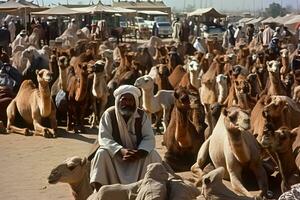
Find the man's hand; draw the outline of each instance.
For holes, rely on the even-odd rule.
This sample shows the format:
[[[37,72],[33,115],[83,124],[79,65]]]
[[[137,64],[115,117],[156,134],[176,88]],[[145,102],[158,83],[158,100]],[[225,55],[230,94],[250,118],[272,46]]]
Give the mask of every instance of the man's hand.
[[[139,149],[141,150],[127,149],[123,148],[120,150],[121,156],[122,154],[122,159],[125,161],[132,161],[145,157],[148,153],[147,151],[143,150]]]

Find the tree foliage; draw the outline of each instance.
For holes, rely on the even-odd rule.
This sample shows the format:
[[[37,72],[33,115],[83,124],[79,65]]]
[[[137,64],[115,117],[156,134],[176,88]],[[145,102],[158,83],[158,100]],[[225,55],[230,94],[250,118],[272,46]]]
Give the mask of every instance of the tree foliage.
[[[287,12],[287,10],[285,8],[281,7],[281,5],[277,3],[273,3],[271,4],[270,4],[268,8],[266,8],[265,12],[267,16],[272,16],[274,18],[278,16],[282,16],[286,14]]]

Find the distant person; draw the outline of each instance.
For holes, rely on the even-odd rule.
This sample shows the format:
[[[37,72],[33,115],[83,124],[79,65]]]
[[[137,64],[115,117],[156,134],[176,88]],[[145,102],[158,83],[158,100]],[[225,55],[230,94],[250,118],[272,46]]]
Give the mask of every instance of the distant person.
[[[272,39],[274,34],[274,30],[268,25],[267,26],[266,24],[265,29],[263,32],[263,45],[265,46],[269,45]]]
[[[158,36],[158,27],[157,22],[154,22],[152,29],[152,35],[154,36]]]
[[[223,42],[222,47],[225,48],[231,48],[235,46],[235,36],[234,38],[235,33],[235,29],[234,29],[232,24],[228,24],[228,28],[225,32],[223,36]]]
[[[234,37],[235,39],[235,43],[239,43],[242,37],[243,39],[244,35],[244,34],[242,30],[242,26],[239,25],[235,32]]]
[[[197,51],[202,53],[205,54],[206,52],[206,51],[201,43],[201,38],[199,37],[197,37],[193,45],[193,46]]]
[[[9,45],[11,41],[10,37],[10,33],[6,27],[5,26],[5,25],[1,27],[0,32],[0,47],[2,47],[6,53],[10,56],[11,56],[11,52],[9,48]]]
[[[269,48],[271,51],[272,52],[277,56],[280,56],[280,51],[279,42],[279,38],[277,37],[273,37],[269,45]]]
[[[68,24],[68,28],[71,29],[76,32],[78,30],[75,18],[72,18],[70,23]]]
[[[247,43],[250,44],[253,38],[254,32],[255,32],[254,25],[252,24],[248,24],[247,29],[246,27],[246,31]]]
[[[175,18],[177,19],[172,23],[173,34],[172,32],[172,37],[174,41],[179,41],[180,32],[181,24],[179,18]]]
[[[181,25],[179,36],[180,36],[180,41],[183,42],[189,42],[190,31],[190,27],[187,19],[185,19]]]
[[[257,43],[258,45],[262,45],[263,43],[263,33],[264,29],[265,28],[261,27],[256,37],[257,37]]]
[[[13,18],[11,18],[8,20],[8,25],[7,26],[9,33],[10,31],[10,36],[12,42],[14,40],[16,35],[15,36],[16,32],[16,28],[15,23]]]
[[[86,24],[85,27],[84,27],[80,30],[85,34],[87,38],[91,38],[91,36],[90,25],[88,24]]]
[[[26,49],[29,44],[28,38],[27,34],[25,30],[21,30],[21,31],[17,36],[15,40],[13,41],[11,47],[12,47],[12,51],[13,53],[17,45],[24,46]]]
[[[280,27],[276,27],[275,30],[275,31],[273,35],[273,39],[275,37],[279,39],[279,40],[283,39],[281,37],[281,28]]]

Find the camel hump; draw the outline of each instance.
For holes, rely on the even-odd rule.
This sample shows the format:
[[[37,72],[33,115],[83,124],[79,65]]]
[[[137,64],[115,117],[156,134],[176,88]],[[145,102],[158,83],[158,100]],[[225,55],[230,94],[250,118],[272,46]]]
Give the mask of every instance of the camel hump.
[[[33,89],[37,88],[35,84],[34,84],[32,80],[24,80],[21,85],[19,91],[20,91],[26,88],[27,89]]]

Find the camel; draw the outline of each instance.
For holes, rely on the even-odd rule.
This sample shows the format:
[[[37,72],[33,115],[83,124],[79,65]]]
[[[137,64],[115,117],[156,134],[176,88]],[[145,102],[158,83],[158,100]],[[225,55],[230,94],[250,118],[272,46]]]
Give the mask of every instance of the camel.
[[[135,56],[135,61],[141,64],[139,65],[141,66],[139,70],[141,70],[141,73],[144,75],[150,72],[151,69],[153,65],[153,60],[148,50],[148,48],[138,48],[138,50]]]
[[[269,72],[270,84],[269,88],[267,88],[268,92],[266,93],[269,95],[288,95],[284,86],[282,82],[281,83],[280,74],[280,64],[278,61],[272,60],[274,61],[267,62],[268,72]]]
[[[282,178],[281,187],[281,192],[285,192],[290,189],[292,185],[300,182],[300,176],[299,178],[300,173],[298,168],[295,162],[295,158],[294,158],[292,146],[295,139],[298,133],[292,131],[285,127],[282,127],[275,131],[270,130],[265,132],[262,137],[261,143],[263,147],[268,149],[275,155],[275,159],[279,168],[280,173]]]
[[[201,86],[201,79],[203,74],[203,70],[201,69],[201,65],[200,65],[198,60],[197,58],[193,56],[189,56],[189,59],[187,64],[187,69],[189,77],[190,84],[195,88],[199,90]]]
[[[283,49],[280,51],[281,57],[281,61],[282,67],[280,69],[280,73],[282,81],[283,79],[290,71],[289,56],[289,50],[287,49]]]
[[[216,81],[218,89],[218,100],[217,102],[221,104],[223,104],[226,98],[227,98],[228,92],[228,80],[227,76],[223,74],[219,74],[218,76],[217,74]]]
[[[93,72],[92,79],[93,77],[92,84],[92,95],[93,111],[91,124],[91,128],[96,127],[96,125],[99,121],[102,115],[105,110],[105,106],[106,106],[109,94],[108,88],[106,84],[106,79],[105,64],[104,62],[100,60],[95,63],[93,67]],[[99,101],[99,104],[96,103]],[[98,104],[99,105],[99,109],[98,106]]]
[[[114,66],[113,54],[113,51],[109,49],[103,52],[102,57],[104,58],[105,62],[105,67],[104,67],[107,78],[106,76],[107,83],[113,76]]]
[[[38,49],[39,49],[40,45],[40,32],[38,28],[34,28],[31,34],[28,39],[29,43],[29,45],[31,45]]]
[[[70,158],[69,158],[61,164],[54,168],[51,172],[48,178],[48,182],[51,184],[55,184],[59,182],[65,183],[69,184],[72,190],[72,193],[75,200],[86,200],[92,193],[93,192],[89,179],[90,164],[87,160],[86,158],[82,158],[75,156]]]
[[[0,86],[0,109],[3,111],[5,111],[12,100],[14,99],[15,95],[11,88],[4,86]],[[7,116],[5,112],[0,112],[0,121],[6,124],[7,120]],[[1,78],[1,74],[0,72],[0,76]]]
[[[297,102],[298,103],[300,103],[300,85],[296,86],[294,89],[293,94],[292,97],[293,95],[293,100]]]
[[[146,174],[144,179],[130,184],[115,184],[102,186],[98,192],[93,193],[91,185],[89,183],[90,177],[89,179],[90,163],[86,158],[82,158],[75,156],[68,159],[54,168],[48,177],[48,182],[51,184],[55,184],[59,182],[66,183],[70,185],[75,200],[95,200],[99,199],[106,200],[110,199],[127,200],[131,199],[136,200],[149,199],[149,195],[155,199],[159,199],[164,198],[166,194],[163,192],[167,192],[171,200],[187,200],[194,199],[200,193],[197,189],[186,181],[182,180],[179,176],[174,173],[166,163],[155,163],[148,165]],[[148,184],[149,185],[153,186],[152,190],[149,190]],[[164,184],[159,184],[162,179]],[[168,186],[166,191],[165,189],[166,183]]]
[[[180,87],[174,92],[175,101],[175,105],[172,112],[170,122],[164,135],[164,143],[167,149],[165,156],[166,162],[171,166],[173,170],[178,171],[183,171],[189,169],[194,162],[196,161],[197,153],[204,140],[204,134],[199,134],[195,126],[191,120],[189,116],[189,112],[191,112],[193,106],[190,91],[185,88]]]
[[[186,71],[182,65],[177,65],[174,70],[173,70],[168,78],[169,82],[173,88],[177,88],[182,78],[186,73]]]
[[[170,76],[170,73],[168,68],[166,64],[160,64],[156,66],[155,67],[155,74],[153,74],[155,82],[157,85],[157,89],[160,90],[172,90],[174,89],[171,84],[168,77]],[[153,76],[149,73],[149,74],[151,77]]]
[[[12,132],[24,135],[32,135],[31,131],[27,128],[19,128],[14,125],[16,118],[18,112],[28,125],[33,125],[34,129],[34,135],[38,135],[46,137],[56,137],[57,122],[56,121],[56,111],[55,106],[51,98],[49,83],[51,80],[51,74],[48,70],[44,69],[39,71],[36,71],[38,83],[38,89],[31,80],[25,80],[22,84],[16,97],[12,100],[7,109],[7,128],[8,132]],[[43,118],[49,118],[51,127],[51,129],[45,127],[41,124]]]
[[[144,44],[144,46],[149,48],[149,52],[152,57],[155,55],[155,47],[160,46],[164,45],[163,44],[162,40],[158,37],[154,36],[152,36],[147,43]]]
[[[203,195],[205,199],[218,200],[254,200],[258,198],[253,198],[244,196],[240,196],[236,194],[226,186],[224,184],[222,181],[223,178],[225,173],[225,169],[223,167],[219,167],[215,169],[206,174],[202,177],[202,195]]]
[[[299,105],[293,100],[289,97],[285,96],[279,96],[273,95],[275,96],[271,96],[265,107],[264,105],[263,111],[263,115],[267,120],[269,122],[273,124],[275,129],[279,129],[282,126],[284,126],[291,129],[298,127],[300,124],[300,105]]]
[[[224,167],[225,171],[224,179],[230,179],[231,185],[233,189],[237,194],[241,194],[252,198],[252,196],[248,190],[243,186],[241,178],[242,169],[247,168],[254,172],[257,181],[260,189],[262,190],[262,195],[265,196],[268,188],[268,183],[266,171],[264,169],[260,157],[260,148],[255,138],[248,130],[250,127],[250,117],[248,113],[237,107],[229,107],[231,108],[224,109],[211,136],[204,142],[199,151],[196,163],[191,168],[192,172],[200,176],[202,175],[202,171],[206,164],[209,157],[215,168]]]
[[[172,73],[175,68],[179,65],[184,65],[184,64],[183,60],[182,60],[177,52],[177,49],[176,48],[172,48],[174,49],[170,49],[172,50],[168,52],[168,63],[169,71]]]
[[[162,117],[164,131],[166,131],[169,122],[170,116],[171,111],[174,104],[174,91],[172,90],[159,90],[154,96],[154,82],[152,78],[148,75],[144,75],[136,80],[134,85],[142,90],[142,99],[143,101],[142,106],[144,110],[148,112],[153,114],[158,112],[163,111],[163,119]]]
[[[25,48],[21,46],[17,46],[16,48],[17,48],[14,54],[13,53],[12,62],[12,66],[16,67],[21,74],[22,74],[25,69],[26,69],[28,61],[32,61],[34,54],[34,53],[33,49],[25,49]]]

